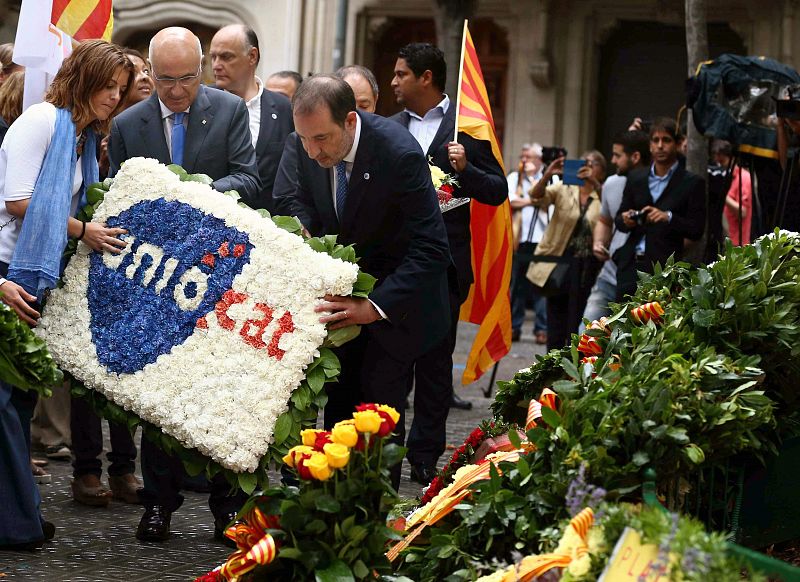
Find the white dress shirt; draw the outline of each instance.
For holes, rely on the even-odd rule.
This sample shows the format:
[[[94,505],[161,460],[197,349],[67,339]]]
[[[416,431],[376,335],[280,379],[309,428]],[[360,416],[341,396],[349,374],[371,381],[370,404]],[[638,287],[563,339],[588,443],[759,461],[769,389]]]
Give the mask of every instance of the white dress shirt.
[[[159,98],[159,102],[164,132],[169,153],[172,160],[172,148],[171,139],[173,124],[173,117],[174,112],[169,109]],[[184,111],[185,115],[182,122],[183,126],[188,128],[188,115],[190,111],[190,107]]]
[[[345,163],[346,176],[349,184],[350,178],[360,138],[361,128],[361,121],[360,116],[356,115],[356,129],[353,144],[347,155],[342,159]],[[336,169],[335,166],[330,169],[330,174],[333,202],[334,208],[337,214],[341,218],[336,200]]]
[[[434,107],[427,111],[423,117],[408,109],[404,109],[409,115],[409,131],[419,143],[422,148],[423,152],[427,153],[433,140],[450,105],[449,97],[445,94],[443,99]]]
[[[252,139],[252,144],[255,149],[255,147],[259,136],[261,116],[261,99],[264,89],[263,84],[260,78],[255,75],[255,80],[259,88],[257,94],[252,98],[245,102],[249,115],[249,127]]]

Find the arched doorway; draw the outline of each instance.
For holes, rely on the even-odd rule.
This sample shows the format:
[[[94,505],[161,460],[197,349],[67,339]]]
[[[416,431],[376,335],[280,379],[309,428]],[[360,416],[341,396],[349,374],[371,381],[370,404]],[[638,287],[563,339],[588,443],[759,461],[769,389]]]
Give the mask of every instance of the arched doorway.
[[[423,42],[436,43],[435,23],[433,19],[391,18],[384,26],[381,33],[374,42],[372,53],[375,57],[369,66],[377,78],[381,95],[376,111],[379,115],[390,116],[401,110],[395,99],[390,85],[398,50],[411,42]],[[470,21],[470,31],[480,60],[499,140],[502,145],[504,126],[509,53],[507,33],[488,18],[481,18]],[[454,88],[448,88],[448,94],[454,99]],[[458,65],[449,62],[448,67]]]
[[[596,119],[596,147],[605,153],[611,151],[611,142],[615,134],[627,128],[634,117],[640,117],[645,120],[660,116],[674,117],[686,101],[685,82],[687,75],[687,62],[685,28],[652,22],[622,21],[601,49],[598,83]],[[709,50],[711,58],[727,53],[746,54],[741,38],[725,23],[708,23]]]

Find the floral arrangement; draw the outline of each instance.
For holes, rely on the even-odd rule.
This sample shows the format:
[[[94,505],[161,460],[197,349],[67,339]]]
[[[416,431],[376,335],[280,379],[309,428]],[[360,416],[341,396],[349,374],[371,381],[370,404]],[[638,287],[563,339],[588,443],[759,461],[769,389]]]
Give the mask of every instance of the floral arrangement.
[[[793,387],[800,381],[800,366],[796,346],[800,344],[800,234],[777,232],[746,247],[729,247],[715,264],[697,269],[672,261],[641,281],[636,295],[604,321],[589,325],[584,336],[574,335],[571,346],[551,352],[515,375],[513,381],[501,383],[493,407],[497,420],[523,425],[530,402],[549,386],[559,395],[558,409],[546,412],[546,427],[537,425],[526,432],[532,447],[513,462],[500,463],[496,473],[471,485],[472,493],[399,554],[398,571],[416,580],[469,579],[519,561],[514,557],[523,549],[551,551],[558,543],[547,533],[552,524],[568,517],[593,494],[585,485],[589,478],[605,491],[608,503],[641,499],[643,470],[658,467],[658,489],[670,511],[679,511],[686,498],[674,492],[688,488],[698,468],[745,456],[762,458],[773,453],[779,440],[797,430],[799,397]],[[715,490],[698,492],[713,499]],[[568,495],[582,500],[565,504]]]
[[[4,303],[0,302],[0,380],[25,391],[32,390],[46,397],[52,394],[50,388],[61,383],[64,377],[50,355],[44,342],[34,334],[29,326],[19,318],[15,312]]]
[[[137,158],[128,160],[113,182],[89,189],[95,199],[87,213],[93,220],[128,229],[127,246],[119,255],[93,253],[80,243],[63,276],[63,286],[52,294],[37,332],[51,347],[55,360],[78,380],[75,393],[88,396],[103,414],[131,425],[142,424],[149,438],[157,438],[165,449],[181,453],[191,473],[223,471],[249,492],[265,479],[269,459],[280,459],[299,436],[301,428],[313,424],[324,395],[323,385],[338,375],[338,361],[326,346],[327,332],[312,309],[325,294],[367,294],[375,280],[357,270],[353,248],[336,245],[334,237],[304,241],[295,219],[271,218],[237,203],[237,196],[214,193],[203,178],[173,171],[154,160]],[[349,330],[335,334],[340,342],[353,334]]]
[[[429,156],[429,167],[434,188],[436,189],[441,211],[445,212],[469,202],[469,198],[454,198],[452,194],[455,188],[459,187],[457,180],[450,174],[446,173],[440,168],[433,163]]]
[[[386,405],[364,404],[359,406],[351,419],[337,423],[331,431],[303,430],[303,443],[292,448],[285,457],[286,466],[297,476],[300,485],[275,487],[252,497],[241,511],[237,521],[225,534],[237,543],[237,549],[219,569],[199,578],[197,582],[236,580],[242,581],[275,580],[367,580],[391,570],[385,552],[388,541],[399,536],[386,525],[386,516],[397,496],[390,484],[389,469],[403,459],[406,449],[386,442],[399,419],[399,412]]]
[[[457,470],[471,462],[479,446],[487,439],[504,434],[512,428],[508,423],[485,420],[471,432],[462,444],[456,448],[448,461],[425,489],[420,501],[420,505],[424,505],[431,501],[452,479]]]

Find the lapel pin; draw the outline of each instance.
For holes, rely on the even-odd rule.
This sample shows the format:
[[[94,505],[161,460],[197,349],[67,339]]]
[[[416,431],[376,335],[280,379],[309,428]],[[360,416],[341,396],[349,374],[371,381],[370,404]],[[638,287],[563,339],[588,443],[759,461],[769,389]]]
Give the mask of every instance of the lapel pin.
[[[369,180],[370,179],[370,175],[369,173],[365,173],[363,177],[365,180]]]
[[[206,124],[206,120],[204,118],[201,123],[204,125]]]
[[[273,119],[277,119],[277,115],[276,113],[272,113],[272,115],[271,115]]]

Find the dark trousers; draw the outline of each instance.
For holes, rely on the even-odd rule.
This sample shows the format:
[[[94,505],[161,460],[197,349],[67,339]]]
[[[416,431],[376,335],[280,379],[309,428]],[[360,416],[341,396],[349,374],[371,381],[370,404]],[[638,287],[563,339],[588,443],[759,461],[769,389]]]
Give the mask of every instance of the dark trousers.
[[[629,263],[623,266],[618,265],[617,276],[617,302],[622,302],[627,301],[627,297],[635,293],[638,285],[638,272],[653,273],[653,261],[646,259],[644,256],[638,255]],[[660,264],[664,264],[663,260]]]
[[[167,454],[146,437],[141,439],[141,462],[144,487],[139,493],[142,503],[147,507],[160,505],[172,513],[180,507],[184,499],[180,492],[186,473],[181,460],[176,456]],[[216,517],[221,517],[230,512],[239,511],[247,499],[247,495],[240,489],[232,490],[231,486],[222,475],[218,474],[211,481],[209,504],[212,514]]]
[[[546,298],[536,293],[526,275],[531,259],[538,243],[520,243],[518,250],[513,254],[511,281],[511,296],[512,330],[521,330],[525,315],[526,306],[529,298],[533,299],[535,316],[534,327],[534,333],[541,332],[547,332]]]
[[[412,362],[399,355],[388,352],[372,335],[368,326],[363,326],[360,336],[335,350],[341,365],[341,373],[338,383],[327,384],[328,402],[325,407],[324,416],[324,425],[326,430],[330,429],[339,421],[351,418],[357,404],[364,403],[386,404],[396,409],[400,415],[391,441],[402,446],[405,436],[405,400],[412,371]],[[392,482],[395,488],[399,488],[400,476],[400,463],[391,470]]]
[[[435,468],[439,458],[446,448],[446,424],[453,393],[453,353],[456,343],[460,301],[459,297],[450,294],[451,326],[449,332],[437,346],[416,360],[414,367],[414,416],[407,442],[409,463],[413,465],[421,464],[428,468]]]
[[[71,427],[73,450],[75,457],[73,464],[73,475],[77,477],[88,474],[93,474],[99,477],[102,472],[102,462],[100,458],[103,448],[101,418],[94,412],[86,399],[82,398],[72,398],[71,405]],[[108,472],[109,476],[119,476],[135,472],[135,461],[137,453],[132,434],[126,426],[108,421],[110,435],[111,449],[107,456],[109,463]]]
[[[599,269],[600,262],[593,258],[578,258],[572,257],[567,277],[570,286],[566,292],[547,298],[548,328],[548,350],[561,348],[569,344],[572,334],[577,332],[578,328]]]
[[[30,461],[30,424],[38,395],[32,392],[23,392],[5,383],[0,383],[0,455],[0,524],[0,545],[25,543],[43,539],[40,511],[40,495],[32,475]]]

